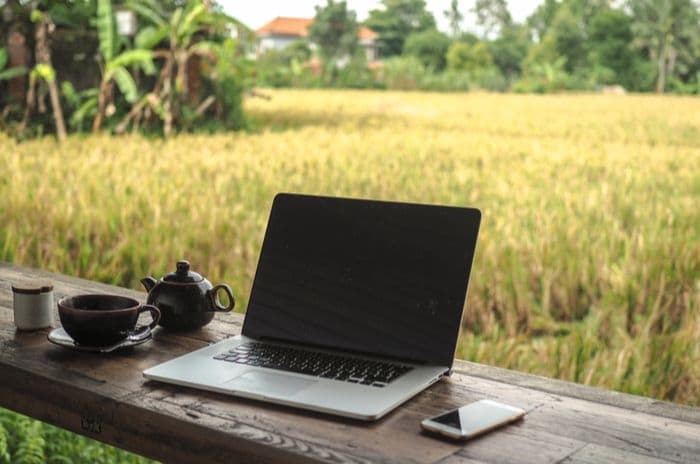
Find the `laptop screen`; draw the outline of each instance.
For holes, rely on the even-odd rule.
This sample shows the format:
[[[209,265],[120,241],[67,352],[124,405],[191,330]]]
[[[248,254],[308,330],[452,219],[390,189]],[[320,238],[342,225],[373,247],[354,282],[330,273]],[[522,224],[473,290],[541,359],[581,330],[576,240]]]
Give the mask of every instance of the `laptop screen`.
[[[446,366],[452,365],[480,221],[480,213],[477,209],[284,194],[278,194],[273,203],[244,322],[243,334],[255,338],[269,338]]]

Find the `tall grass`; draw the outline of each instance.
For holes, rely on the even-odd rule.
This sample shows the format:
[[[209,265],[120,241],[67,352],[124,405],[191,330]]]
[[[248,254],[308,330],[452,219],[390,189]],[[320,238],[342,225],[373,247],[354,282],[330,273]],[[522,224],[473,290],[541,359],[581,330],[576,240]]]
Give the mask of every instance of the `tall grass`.
[[[700,402],[700,100],[680,97],[569,95],[544,96],[287,90],[270,92],[272,100],[250,100],[246,106],[257,128],[254,132],[212,136],[186,135],[167,140],[134,137],[73,137],[60,146],[48,138],[20,144],[0,138],[0,259],[137,288],[139,278],[149,273],[160,275],[173,269],[175,261],[184,256],[212,280],[232,283],[244,310],[271,201],[278,190],[473,206],[483,209],[483,223],[458,353],[461,358],[694,405]]]

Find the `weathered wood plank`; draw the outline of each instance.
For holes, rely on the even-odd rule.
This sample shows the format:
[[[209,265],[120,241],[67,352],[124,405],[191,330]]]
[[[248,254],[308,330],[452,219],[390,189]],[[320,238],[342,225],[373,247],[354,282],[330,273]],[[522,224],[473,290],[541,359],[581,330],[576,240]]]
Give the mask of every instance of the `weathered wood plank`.
[[[455,360],[454,371],[468,376],[485,378],[501,382],[565,396],[573,397],[633,410],[642,411],[661,416],[700,424],[700,408],[691,407],[670,402],[593,387],[509,370],[491,366],[483,365],[462,360]]]
[[[563,461],[563,463],[572,464],[598,464],[602,463],[611,464],[668,464],[675,461],[650,457],[627,451],[592,444],[588,444],[576,452]]]

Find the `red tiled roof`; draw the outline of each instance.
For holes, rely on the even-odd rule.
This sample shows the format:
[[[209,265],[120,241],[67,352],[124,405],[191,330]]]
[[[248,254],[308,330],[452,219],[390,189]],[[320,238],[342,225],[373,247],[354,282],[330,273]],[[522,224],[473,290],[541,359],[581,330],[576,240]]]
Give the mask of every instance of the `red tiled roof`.
[[[256,30],[256,35],[260,36],[263,35],[268,36],[273,35],[277,35],[299,37],[308,37],[308,27],[314,22],[313,18],[277,17],[260,28]],[[358,30],[358,38],[362,39],[373,40],[377,38],[378,34],[364,26],[360,26]]]
[[[308,27],[313,21],[313,19],[303,18],[281,17],[277,17],[260,28],[256,30],[256,35],[282,35],[304,37],[308,36]]]
[[[379,37],[377,33],[365,26],[360,26],[358,30],[358,37],[361,39],[375,40]]]

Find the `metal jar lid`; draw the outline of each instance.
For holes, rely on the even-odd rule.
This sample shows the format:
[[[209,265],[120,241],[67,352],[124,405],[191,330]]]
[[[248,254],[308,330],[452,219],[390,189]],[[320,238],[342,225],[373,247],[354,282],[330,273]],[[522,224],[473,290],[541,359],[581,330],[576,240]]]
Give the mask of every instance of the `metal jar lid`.
[[[49,292],[53,290],[53,286],[51,283],[43,282],[24,282],[20,283],[12,283],[12,289],[13,293],[24,294],[38,294],[45,293]]]

